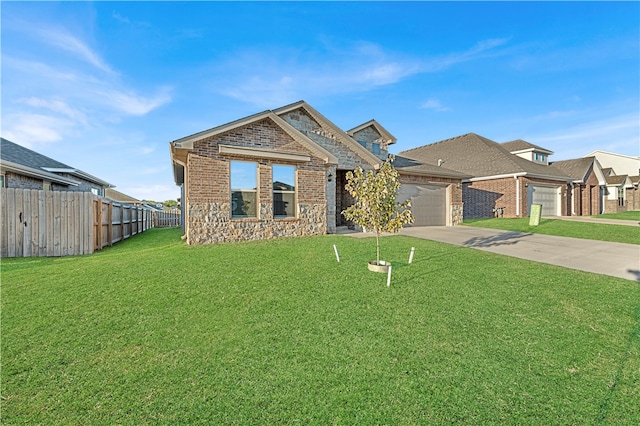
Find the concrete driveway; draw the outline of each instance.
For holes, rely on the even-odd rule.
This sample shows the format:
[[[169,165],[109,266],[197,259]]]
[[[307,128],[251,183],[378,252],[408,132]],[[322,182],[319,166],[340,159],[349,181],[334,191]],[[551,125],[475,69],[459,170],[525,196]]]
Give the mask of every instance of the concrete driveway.
[[[446,227],[442,226],[431,226],[427,227],[409,227],[401,230],[399,234],[458,245],[505,255],[594,273],[603,274],[640,282],[640,246],[638,245],[597,241],[573,238],[524,233],[463,226]]]

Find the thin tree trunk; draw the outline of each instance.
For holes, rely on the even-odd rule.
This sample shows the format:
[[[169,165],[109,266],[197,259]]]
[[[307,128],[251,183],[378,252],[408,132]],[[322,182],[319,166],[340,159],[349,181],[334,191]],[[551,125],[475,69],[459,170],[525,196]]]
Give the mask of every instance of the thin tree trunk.
[[[380,233],[378,229],[376,229],[376,233],[377,255],[377,263],[379,266],[380,262],[380,245],[379,241]]]

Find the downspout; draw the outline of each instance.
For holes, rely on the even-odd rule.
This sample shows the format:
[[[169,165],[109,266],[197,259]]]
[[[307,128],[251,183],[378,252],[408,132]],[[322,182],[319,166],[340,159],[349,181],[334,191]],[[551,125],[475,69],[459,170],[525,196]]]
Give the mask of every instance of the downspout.
[[[516,217],[520,217],[520,182],[517,175],[514,175],[514,179],[516,180]]]
[[[575,193],[574,182],[570,182],[571,188],[571,195],[570,199],[571,207],[571,214],[572,216],[576,216],[575,207]]]

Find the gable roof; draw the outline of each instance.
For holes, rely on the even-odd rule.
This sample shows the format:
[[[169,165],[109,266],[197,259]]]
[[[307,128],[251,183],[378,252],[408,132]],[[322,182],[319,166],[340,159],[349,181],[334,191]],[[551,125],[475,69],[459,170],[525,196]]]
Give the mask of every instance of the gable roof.
[[[631,180],[628,175],[611,175],[606,177],[606,182],[607,186],[622,186],[629,187],[633,185]]]
[[[282,115],[300,108],[304,109],[320,126],[329,131],[345,145],[360,156],[365,161],[375,168],[381,167],[381,160],[376,155],[369,151],[361,145],[354,139],[319,112],[312,107],[306,102],[303,100],[281,107],[272,111],[278,115]]]
[[[399,155],[428,164],[436,165],[440,164],[455,171],[473,176],[472,180],[488,179],[514,175],[535,177],[568,182],[572,179],[569,176],[551,166],[535,163],[513,154],[500,144],[489,139],[473,133],[466,134],[402,152]]]
[[[595,163],[596,161],[595,157],[587,157],[583,158],[574,159],[557,161],[550,164],[573,179],[574,181],[583,182],[587,179],[592,166],[597,167]],[[600,172],[602,179],[598,175],[598,180],[604,185],[604,175]],[[594,171],[597,176],[599,171]]]
[[[125,204],[131,204],[138,205],[142,204],[142,201],[110,188],[107,189],[105,189],[105,197],[113,201]]]
[[[544,148],[521,139],[516,140],[502,143],[501,145],[511,153],[519,153],[529,151],[537,151],[552,155],[553,151]]]
[[[295,140],[321,158],[326,162],[335,165],[338,161],[334,155],[318,144],[297,130],[292,126],[273,112],[268,110],[209,129],[192,135],[181,138],[171,142],[172,152],[172,158],[176,149],[184,149],[188,150],[193,149],[193,143],[199,140],[220,134],[255,122],[261,121],[265,119],[269,119]]]
[[[346,131],[347,134],[353,138],[354,138],[354,134],[360,131],[369,127],[372,127],[379,133],[386,143],[390,145],[396,143],[397,139],[381,125],[374,119],[367,122]]]
[[[77,177],[104,187],[111,187],[115,186],[107,182],[87,173],[29,149],[1,137],[0,156],[3,167],[17,173],[23,174],[40,179],[48,180],[66,185],[77,186],[79,182],[69,177],[59,175],[56,173],[65,173],[72,176]]]

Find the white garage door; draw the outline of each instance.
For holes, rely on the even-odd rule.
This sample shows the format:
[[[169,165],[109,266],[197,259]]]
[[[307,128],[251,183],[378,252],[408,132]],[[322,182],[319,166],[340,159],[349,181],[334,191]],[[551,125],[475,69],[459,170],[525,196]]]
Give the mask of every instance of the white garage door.
[[[446,187],[426,185],[406,184],[401,184],[397,199],[400,203],[410,198],[411,202],[411,209],[415,219],[413,226],[442,226],[446,225]]]
[[[560,216],[560,199],[559,188],[534,185],[530,185],[528,188],[529,212],[531,204],[538,204],[542,205],[541,214],[543,216]]]

